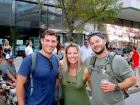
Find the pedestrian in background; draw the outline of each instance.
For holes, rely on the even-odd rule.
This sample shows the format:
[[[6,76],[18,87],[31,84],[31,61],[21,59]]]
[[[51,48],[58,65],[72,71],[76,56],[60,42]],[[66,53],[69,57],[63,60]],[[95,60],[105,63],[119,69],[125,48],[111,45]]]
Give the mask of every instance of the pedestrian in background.
[[[17,92],[16,90],[18,101],[18,105],[55,105],[55,85],[58,72],[58,64],[57,59],[54,54],[52,54],[53,51],[57,44],[57,37],[55,32],[50,30],[46,30],[42,35],[40,38],[41,48],[41,50],[40,51],[35,53],[36,55],[36,61],[35,68],[32,74],[33,86],[32,88],[31,85],[31,79],[29,78],[31,74],[32,55],[26,56],[24,59],[18,72],[16,88]],[[31,88],[33,89],[31,94]]]
[[[57,55],[58,61],[63,60],[64,56],[64,53],[65,49],[63,44],[60,44],[60,49],[58,51],[56,57]]]
[[[84,41],[84,45],[80,48],[81,56],[82,61],[84,62],[86,58],[87,58],[93,54],[94,54],[94,53],[91,48],[89,44],[89,43],[88,39],[85,39]]]
[[[13,86],[15,86],[16,80],[16,73],[15,66],[13,62],[13,56],[6,56],[6,60],[1,54],[0,57],[0,68],[2,75],[3,80],[9,83]]]
[[[62,75],[62,86],[64,90],[64,105],[89,105],[90,103],[89,98],[86,91],[86,82],[88,81],[90,84],[90,78],[89,80],[90,74],[89,76],[88,71],[84,64],[82,62],[80,56],[81,58],[80,54],[80,50],[77,45],[73,43],[69,43],[69,45],[67,45],[65,49],[65,53],[63,65],[63,69],[60,71]]]
[[[6,39],[3,46],[3,52],[6,57],[7,54],[12,55],[12,47],[10,45],[8,40]]]
[[[94,57],[90,57],[90,58],[86,60],[86,63],[89,68],[91,75],[92,94],[92,105],[124,105],[124,93],[123,91],[134,85],[136,80],[135,77],[135,76],[131,68],[128,64],[124,58],[119,55],[114,55],[114,53],[109,52],[106,48],[106,40],[103,34],[102,33],[97,31],[98,32],[91,33],[89,36],[89,38],[92,50],[95,52],[94,61],[92,61]],[[109,56],[114,57],[110,64],[109,57]],[[118,77],[120,79],[122,79],[122,81],[118,81]]]
[[[140,72],[139,68],[140,62],[139,64],[140,56],[140,55],[136,47],[134,45],[133,48],[131,52],[130,53],[131,58],[132,60],[131,65],[135,73],[137,79],[136,86],[137,87],[139,87],[140,73],[138,72]]]
[[[27,47],[25,49],[25,55],[27,56],[33,53],[33,48],[32,47],[33,45],[31,40],[28,40]]]
[[[2,45],[0,43],[0,53],[2,56],[3,48],[2,50]]]

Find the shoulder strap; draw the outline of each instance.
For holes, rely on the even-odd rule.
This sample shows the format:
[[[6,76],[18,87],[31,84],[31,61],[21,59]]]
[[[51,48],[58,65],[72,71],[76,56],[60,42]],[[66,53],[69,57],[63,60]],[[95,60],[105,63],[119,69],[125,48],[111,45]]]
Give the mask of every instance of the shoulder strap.
[[[122,81],[123,79],[123,78],[115,73],[112,66],[112,62],[116,54],[112,54],[114,55],[109,55],[108,60],[109,60],[108,64],[110,64],[110,68],[112,73],[111,72],[111,76],[115,79],[117,83]],[[110,57],[110,58],[109,59],[109,57]]]
[[[31,68],[31,72],[32,74],[35,68],[36,62],[36,53],[34,53],[36,52],[32,53],[32,63]]]
[[[33,80],[32,75],[35,69],[36,61],[36,53],[34,53],[36,52],[32,53],[31,58],[32,56],[31,60],[32,58],[31,67],[31,71],[30,75],[31,85],[30,96],[32,96],[33,90]]]
[[[112,66],[112,63],[113,60],[116,54],[117,53],[112,53],[114,54],[109,54],[107,60],[108,58],[108,63],[111,64],[111,65]],[[111,67],[111,69],[113,68]]]
[[[117,83],[122,81],[122,79],[115,75],[114,70],[113,72],[112,62],[116,54],[114,53],[112,56],[111,54],[109,60],[110,58],[110,65],[113,77],[114,77],[115,80],[116,78]],[[125,98],[129,97],[129,92],[128,94],[127,89],[125,89],[124,91],[123,89],[124,97]]]
[[[107,63],[110,64],[110,68],[112,72],[113,77],[115,77],[115,74],[112,66],[112,62],[116,54],[116,53],[112,54],[109,54],[107,58]]]
[[[96,56],[92,56],[89,63],[90,67],[88,68],[92,71],[91,72],[93,71],[93,68],[95,64],[96,60]]]
[[[94,67],[96,60],[96,56],[92,56],[90,60],[90,65],[92,65]]]

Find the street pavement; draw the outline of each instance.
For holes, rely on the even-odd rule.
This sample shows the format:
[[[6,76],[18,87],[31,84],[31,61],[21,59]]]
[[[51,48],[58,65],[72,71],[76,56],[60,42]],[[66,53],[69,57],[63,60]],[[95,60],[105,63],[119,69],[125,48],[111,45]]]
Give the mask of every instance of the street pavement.
[[[137,93],[130,94],[130,95],[125,101],[125,105],[140,105],[140,91],[135,92]]]

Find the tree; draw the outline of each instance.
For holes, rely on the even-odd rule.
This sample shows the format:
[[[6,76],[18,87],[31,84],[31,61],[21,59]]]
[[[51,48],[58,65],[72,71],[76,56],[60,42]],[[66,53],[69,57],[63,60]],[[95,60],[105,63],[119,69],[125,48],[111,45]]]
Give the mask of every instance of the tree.
[[[100,28],[101,23],[106,22],[110,22],[114,20],[117,16],[119,12],[121,7],[121,2],[120,4],[119,0],[57,0],[57,6],[59,6],[62,10],[64,18],[64,25],[67,30],[68,28],[67,38],[68,40],[71,39],[73,31],[76,30],[78,31],[83,30],[86,23],[91,23],[95,25],[96,27]]]

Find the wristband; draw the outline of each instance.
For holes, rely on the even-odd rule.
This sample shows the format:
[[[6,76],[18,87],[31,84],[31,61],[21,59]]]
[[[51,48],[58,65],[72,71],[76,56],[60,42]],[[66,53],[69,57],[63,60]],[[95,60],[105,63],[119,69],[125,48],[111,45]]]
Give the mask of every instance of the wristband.
[[[120,91],[121,90],[119,86],[118,87],[118,83],[117,85],[116,83],[114,91]]]

